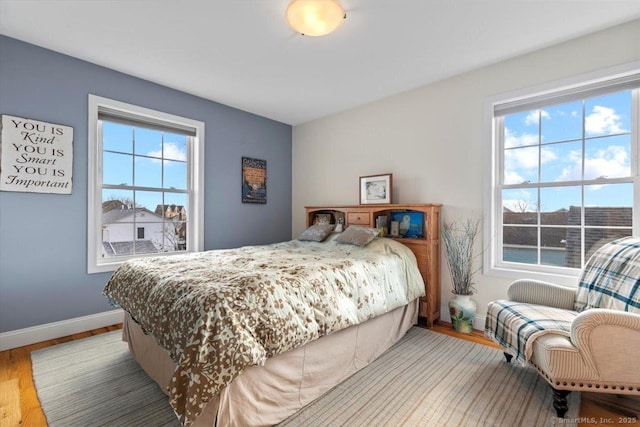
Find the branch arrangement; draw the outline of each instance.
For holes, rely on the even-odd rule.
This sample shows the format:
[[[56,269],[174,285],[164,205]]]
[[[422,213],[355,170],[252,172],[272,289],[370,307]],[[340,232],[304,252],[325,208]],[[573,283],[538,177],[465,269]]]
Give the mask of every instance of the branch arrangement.
[[[442,237],[446,252],[446,256],[453,284],[455,294],[462,295],[472,295],[474,290],[473,283],[473,277],[477,270],[473,270],[473,249],[480,230],[481,219],[470,219],[460,225],[455,221],[447,222],[443,223]]]

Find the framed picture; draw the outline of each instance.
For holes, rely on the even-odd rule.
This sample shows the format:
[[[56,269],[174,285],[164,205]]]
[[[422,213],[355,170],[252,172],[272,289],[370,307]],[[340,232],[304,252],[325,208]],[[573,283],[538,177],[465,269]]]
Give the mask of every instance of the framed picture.
[[[264,160],[242,157],[242,203],[256,203],[265,204],[267,200],[266,198],[267,194],[266,161]]]
[[[381,174],[383,175],[364,176],[360,178],[360,204],[390,204],[392,199],[392,174]]]

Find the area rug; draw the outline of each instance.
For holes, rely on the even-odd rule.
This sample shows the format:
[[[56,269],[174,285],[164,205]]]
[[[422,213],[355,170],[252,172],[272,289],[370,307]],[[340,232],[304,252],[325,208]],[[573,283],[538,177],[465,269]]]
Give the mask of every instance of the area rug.
[[[151,380],[130,355],[127,344],[122,341],[122,331],[115,331],[38,350],[31,353],[33,376],[38,397],[50,427],[135,426],[145,427],[156,426],[180,426],[166,396],[157,384]]]
[[[552,405],[552,394],[550,388],[533,369],[515,364],[506,364],[500,350],[415,327],[403,339],[374,362],[283,422],[281,426],[529,426],[574,425],[579,413],[579,393],[569,394],[569,411],[565,420],[556,420]],[[168,404],[167,398],[153,381],[149,379],[129,354],[127,345],[120,340],[121,331],[108,333],[32,352],[34,381],[42,407],[51,427],[82,426],[179,426],[178,422]]]

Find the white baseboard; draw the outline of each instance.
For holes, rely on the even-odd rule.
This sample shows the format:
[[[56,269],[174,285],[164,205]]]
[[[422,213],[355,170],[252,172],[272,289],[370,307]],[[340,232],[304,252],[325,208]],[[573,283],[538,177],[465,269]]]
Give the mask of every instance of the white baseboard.
[[[485,315],[480,315],[476,314],[473,321],[473,329],[483,331],[485,327],[486,317]],[[446,306],[441,306],[440,315],[440,319],[445,322],[451,322],[451,320],[448,305]]]
[[[36,326],[2,333],[0,333],[0,351],[6,350],[66,336],[123,322],[123,310],[118,309],[110,311]]]

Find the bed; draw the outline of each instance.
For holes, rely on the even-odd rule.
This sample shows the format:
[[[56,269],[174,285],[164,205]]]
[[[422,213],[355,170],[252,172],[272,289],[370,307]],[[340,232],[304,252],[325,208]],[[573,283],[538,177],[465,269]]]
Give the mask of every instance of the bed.
[[[150,257],[128,261],[115,271],[104,290],[105,296],[126,311],[123,335],[137,361],[168,395],[170,403],[183,425],[203,426],[258,425],[277,424],[373,360],[400,339],[417,320],[418,298],[424,295],[424,285],[413,254],[406,246],[390,239],[375,239],[364,247],[340,243],[330,238],[323,242],[293,240],[275,244],[164,257]]]

